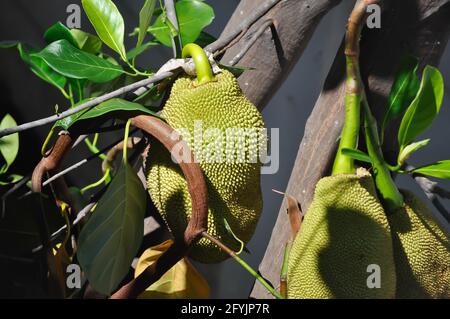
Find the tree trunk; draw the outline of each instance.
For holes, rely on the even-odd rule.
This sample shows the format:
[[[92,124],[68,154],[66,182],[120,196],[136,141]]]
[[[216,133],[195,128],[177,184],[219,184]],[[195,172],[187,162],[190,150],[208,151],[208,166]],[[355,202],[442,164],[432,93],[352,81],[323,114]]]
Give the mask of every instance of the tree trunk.
[[[375,114],[379,118],[383,113],[395,73],[402,58],[408,53],[419,57],[422,68],[425,64],[437,65],[448,41],[450,29],[450,0],[396,0],[387,2],[386,9],[382,16],[381,29],[364,30],[361,43],[361,71],[366,83],[368,98]],[[344,117],[344,95],[345,61],[342,47],[340,48],[327,78],[320,96],[308,120],[286,192],[298,199],[304,212],[306,212],[312,200],[315,186],[318,180],[328,174],[333,160]],[[281,267],[283,250],[290,231],[286,211],[286,203],[283,202],[267,249],[259,270],[266,278],[277,286]],[[251,294],[255,298],[271,298],[270,294],[257,282]],[[391,131],[387,136],[392,137],[386,149],[389,157],[393,157],[396,133]]]

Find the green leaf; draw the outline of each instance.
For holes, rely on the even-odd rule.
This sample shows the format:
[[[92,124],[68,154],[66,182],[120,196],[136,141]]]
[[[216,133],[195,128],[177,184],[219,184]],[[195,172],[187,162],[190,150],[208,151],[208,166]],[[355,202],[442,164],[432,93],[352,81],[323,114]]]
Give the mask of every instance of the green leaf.
[[[429,165],[414,169],[412,172],[430,176],[438,178],[446,179],[450,179],[450,160],[443,160],[445,161],[440,161]]]
[[[430,139],[426,139],[418,142],[412,143],[406,146],[401,152],[398,157],[398,163],[400,166],[404,164],[406,160],[408,160],[413,153],[414,153],[425,146],[430,142]]]
[[[10,135],[0,138],[0,152],[3,156],[6,162],[6,166],[2,170],[4,173],[14,161],[18,155],[19,147],[19,137],[18,132]],[[10,114],[6,114],[3,118],[0,124],[0,130],[17,126],[17,124],[13,117]]]
[[[8,40],[4,41],[0,41],[0,48],[12,48],[17,47],[17,45],[21,42],[14,40]]]
[[[102,45],[102,41],[96,36],[78,29],[71,29],[70,31],[72,35],[76,41],[77,45],[77,47],[83,51],[94,54],[97,54],[101,52]]]
[[[203,48],[217,40],[217,38],[210,34],[206,32],[202,31],[196,40],[195,43]]]
[[[124,45],[124,34],[125,30],[123,18],[116,6],[111,0],[82,0],[83,7],[89,19],[101,40],[108,46],[115,51],[126,61],[126,53]]]
[[[49,44],[56,41],[64,39],[66,40],[74,46],[78,48],[78,44],[70,30],[65,25],[60,22],[57,22],[46,31],[44,35],[44,38],[48,44]]]
[[[84,89],[86,85],[87,80],[85,79],[76,79],[70,78],[69,81],[75,101],[79,101],[84,99]]]
[[[371,163],[373,162],[370,156],[367,154],[361,151],[353,149],[345,148],[342,149],[342,154],[343,154],[357,160],[364,162]]]
[[[142,8],[139,15],[139,30],[137,43],[136,48],[137,49],[141,46],[144,40],[148,28],[150,24],[153,13],[155,8],[156,0],[145,0],[144,6]]]
[[[65,40],[60,40],[49,45],[40,52],[33,55],[42,59],[51,67],[58,72],[68,77],[80,79],[87,79],[96,82],[107,82],[117,77],[124,72],[122,68],[92,54],[77,49]]]
[[[429,127],[439,111],[443,100],[444,88],[443,78],[439,70],[428,65],[424,70],[418,94],[408,108],[403,118],[399,129],[398,140],[401,150]]]
[[[221,68],[226,70],[230,72],[237,78],[242,75],[245,71],[250,70],[254,70],[256,69],[251,67],[237,66],[231,66],[219,63],[218,62],[218,66]]]
[[[131,50],[127,53],[127,58],[129,59],[133,59],[147,50],[153,47],[160,45],[160,43],[155,41],[151,41],[142,45]]]
[[[183,46],[189,43],[195,42],[202,30],[212,22],[214,18],[214,10],[209,5],[197,0],[183,0],[176,3],[176,8],[180,32]],[[148,30],[155,38],[166,46],[171,47],[172,45],[172,36],[170,28],[166,24],[164,14],[160,14],[153,25]]]
[[[144,219],[146,207],[146,194],[142,184],[137,175],[129,164],[123,164],[116,174],[107,190],[100,200],[95,210],[82,230],[78,241],[79,247],[77,254],[80,264],[94,290],[104,294],[109,295],[119,284],[128,272],[142,241],[144,226]]]
[[[114,98],[98,105],[87,110],[81,111],[68,117],[59,120],[55,123],[55,127],[60,127],[67,131],[71,127],[76,123],[83,124],[79,122],[95,119],[101,118],[102,122],[103,122],[115,116],[126,113],[129,117],[136,114],[147,114],[157,116],[155,113],[149,110],[141,104],[136,103],[117,98]],[[75,105],[87,102],[87,100],[85,100]]]
[[[420,83],[416,74],[418,66],[418,62],[417,58],[411,56],[407,56],[402,63],[392,86],[388,101],[388,107],[382,123],[382,130],[384,130],[391,121],[399,117],[407,108],[415,98],[419,89]]]
[[[16,47],[22,60],[29,65],[32,72],[45,81],[53,85],[59,89],[63,91],[67,80],[64,76],[56,72],[48,66],[45,62],[38,58],[30,56],[30,54],[38,52],[39,51],[29,46],[19,42],[15,41],[8,41],[3,43],[1,47],[7,48],[11,48]]]
[[[18,182],[23,178],[23,176],[15,174],[10,174],[12,175],[7,176],[6,180],[3,179],[3,176],[0,177],[0,186],[3,186],[17,183]]]

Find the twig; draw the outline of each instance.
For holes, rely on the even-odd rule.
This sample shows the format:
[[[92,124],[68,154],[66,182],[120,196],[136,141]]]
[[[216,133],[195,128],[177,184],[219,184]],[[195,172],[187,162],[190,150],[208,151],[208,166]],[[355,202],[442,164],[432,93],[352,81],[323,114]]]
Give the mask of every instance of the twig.
[[[66,111],[52,116],[27,123],[10,128],[5,129],[0,131],[0,137],[23,131],[55,122],[60,119],[65,118],[81,111],[95,106],[110,99],[114,98],[128,92],[133,91],[134,94],[139,95],[143,93],[143,91],[139,89],[160,81],[173,75],[173,72],[163,72],[147,79],[142,80],[123,87],[109,93],[103,95]],[[144,88],[144,93],[146,90]]]
[[[259,281],[272,295],[278,299],[283,299],[283,296],[270,285],[264,278],[237,255],[234,251],[229,248],[216,238],[205,231],[202,234],[202,236],[215,244],[226,253],[235,260],[247,271]]]
[[[255,33],[251,35],[251,38],[245,43],[243,47],[228,63],[231,67],[232,66],[239,62],[241,59],[256,42],[259,38],[266,30],[269,27],[273,25],[273,20],[271,19],[267,19],[269,20],[264,21]]]
[[[247,18],[242,21],[236,29],[226,35],[219,38],[219,39],[205,47],[205,51],[214,52],[228,45],[232,40],[240,35],[243,30],[246,30],[269,11],[271,8],[282,0],[267,0],[257,7]]]
[[[3,194],[1,198],[2,204],[2,213],[1,218],[2,220],[5,216],[6,210],[6,198],[12,194],[19,189],[29,181],[31,177],[30,175],[24,177],[10,189],[4,194]]]
[[[177,15],[174,1],[172,0],[164,0],[164,4],[167,18],[177,32],[177,36],[171,38],[172,42],[173,54],[174,58],[178,58],[181,57],[181,53],[182,47],[181,38],[179,30],[179,27]]]
[[[432,181],[425,177],[418,174],[411,174],[411,176],[423,191],[427,197],[443,217],[450,223],[450,214],[441,202],[438,197],[449,199],[450,192],[439,187],[437,183]],[[410,165],[406,165],[405,170],[410,172],[416,168]]]

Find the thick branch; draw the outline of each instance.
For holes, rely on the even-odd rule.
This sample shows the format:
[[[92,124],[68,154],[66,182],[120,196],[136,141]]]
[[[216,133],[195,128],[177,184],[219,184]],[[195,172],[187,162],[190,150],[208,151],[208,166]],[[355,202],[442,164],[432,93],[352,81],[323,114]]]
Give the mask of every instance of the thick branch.
[[[374,30],[364,30],[361,45],[361,70],[364,78],[368,78],[367,92],[369,100],[373,110],[378,116],[382,114],[392,82],[399,64],[403,57],[407,54],[413,54],[420,58],[422,66],[426,64],[437,65],[446,46],[450,30],[448,19],[450,8],[441,1],[425,0],[416,1],[391,1],[382,18],[382,28]],[[309,207],[313,196],[315,185],[322,176],[327,175],[335,155],[338,138],[342,128],[344,114],[345,78],[345,66],[343,56],[343,46],[338,53],[324,85],[322,92],[308,120],[286,192],[297,198],[305,212]],[[283,203],[273,230],[271,239],[260,267],[260,271],[271,281],[277,282],[282,258],[283,246],[289,235],[289,223],[285,214],[285,203]],[[256,283],[252,296],[258,298],[270,298]],[[396,133],[391,133],[387,135],[395,139]],[[423,14],[431,12],[435,13],[426,16]]]

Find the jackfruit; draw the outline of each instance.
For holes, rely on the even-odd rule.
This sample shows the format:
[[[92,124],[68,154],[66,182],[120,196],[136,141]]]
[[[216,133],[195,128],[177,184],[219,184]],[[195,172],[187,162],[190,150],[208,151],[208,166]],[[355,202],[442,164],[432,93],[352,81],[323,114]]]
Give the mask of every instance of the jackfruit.
[[[260,130],[264,128],[262,116],[255,107],[243,94],[236,79],[230,72],[224,70],[215,76],[215,80],[200,85],[193,77],[183,76],[176,80],[161,115],[171,127],[178,130],[194,153],[204,173],[208,189],[209,212],[208,219],[208,232],[233,250],[239,250],[241,245],[234,237],[232,233],[246,244],[251,239],[262,209],[262,199],[260,180],[261,159],[255,160],[259,152],[263,153],[267,142]],[[186,182],[178,165],[173,162],[169,153],[162,145],[156,141],[151,145],[147,158],[148,190],[153,201],[174,236],[181,237],[191,216],[191,202]],[[229,257],[215,245],[206,239],[201,239],[192,249],[189,256],[198,261],[205,263],[219,262]],[[231,233],[225,228],[225,219],[231,229]],[[204,134],[199,139],[199,132]]]
[[[397,298],[450,298],[450,240],[449,236],[434,220],[431,213],[426,205],[412,193],[407,191],[403,191],[405,202],[405,207],[388,216],[393,238],[397,277]]]
[[[391,235],[386,215],[377,197],[375,186],[369,173],[364,170],[359,170],[357,175],[338,175],[323,178],[317,183],[313,201],[304,219],[302,226],[293,243],[289,257],[288,266],[288,298],[393,298],[395,294],[396,279]]]

